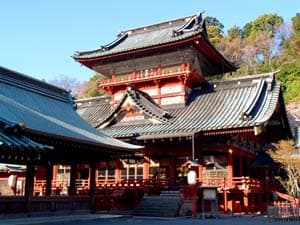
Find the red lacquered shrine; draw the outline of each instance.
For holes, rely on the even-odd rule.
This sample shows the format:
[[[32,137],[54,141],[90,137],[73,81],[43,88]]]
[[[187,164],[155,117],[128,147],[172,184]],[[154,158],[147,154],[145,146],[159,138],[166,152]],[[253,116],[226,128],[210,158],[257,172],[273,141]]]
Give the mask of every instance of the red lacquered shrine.
[[[277,187],[270,179],[268,159],[263,155],[272,142],[291,137],[280,86],[276,81],[273,73],[260,74],[225,80],[209,81],[211,75],[230,73],[236,69],[209,41],[204,20],[200,14],[120,32],[116,40],[96,50],[76,53],[73,57],[78,62],[106,77],[99,84],[99,88],[107,92],[110,96],[77,100],[77,111],[82,117],[96,128],[112,137],[132,143],[145,146],[139,158],[107,162],[99,168],[99,181],[103,184],[140,183],[148,194],[159,193],[164,189],[179,189],[185,181],[186,163],[189,159],[192,167],[197,172],[197,185],[217,186],[219,201],[219,208],[225,212],[256,211],[264,212],[266,204],[269,204],[272,190]]]
[[[73,100],[70,92],[54,86],[0,66],[0,201],[0,214],[48,212],[68,211],[70,212],[88,210],[94,211],[100,208],[98,203],[110,202],[111,192],[105,191],[109,197],[100,195],[100,191],[97,187],[97,168],[100,162],[123,158],[133,158],[136,150],[140,149],[140,146],[131,145],[112,138],[95,129],[91,126],[76,113]],[[106,204],[106,208],[112,204]]]

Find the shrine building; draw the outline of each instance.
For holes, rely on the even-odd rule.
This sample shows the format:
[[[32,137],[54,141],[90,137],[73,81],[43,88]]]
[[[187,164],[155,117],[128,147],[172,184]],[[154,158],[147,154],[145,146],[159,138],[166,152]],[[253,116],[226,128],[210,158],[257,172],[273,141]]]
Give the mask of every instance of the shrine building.
[[[112,138],[92,127],[76,113],[73,99],[70,92],[0,66],[0,201],[0,214],[48,212],[85,210],[94,211],[99,201],[95,197],[97,190],[97,166],[99,162],[125,158],[134,158],[134,153],[142,147],[133,145]]]
[[[186,17],[137,28],[121,31],[114,41],[95,50],[78,52],[72,57],[79,63],[102,75],[104,79],[98,84],[99,89],[104,90],[108,95],[93,98],[77,100],[76,105],[78,113],[95,128],[109,136],[129,143],[144,146],[138,153],[136,158],[118,159],[102,163],[99,168],[98,182],[104,185],[127,183],[140,184],[148,195],[161,193],[162,190],[178,190],[185,181],[187,162],[191,162],[192,168],[197,172],[197,185],[218,186],[219,209],[225,211],[264,212],[271,199],[271,194],[279,185],[271,178],[269,160],[260,160],[273,143],[292,137],[290,130],[280,85],[275,78],[276,74],[272,72],[229,79],[213,80],[212,76],[234,72],[237,68],[217,50],[209,40],[202,13]]]

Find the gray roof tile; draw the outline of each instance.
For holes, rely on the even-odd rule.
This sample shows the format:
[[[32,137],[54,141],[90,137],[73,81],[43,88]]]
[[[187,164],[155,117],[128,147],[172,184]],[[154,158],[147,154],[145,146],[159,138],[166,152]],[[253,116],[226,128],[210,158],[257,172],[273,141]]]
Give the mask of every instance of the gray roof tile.
[[[158,124],[152,123],[146,123],[142,120],[125,124],[119,123],[114,124],[102,129],[105,133],[113,137],[127,137],[135,135],[138,139],[151,138],[155,138],[180,135],[185,135],[193,133],[202,132],[207,133],[211,131],[220,131],[226,129],[252,128],[257,125],[267,122],[271,117],[275,111],[275,107],[279,100],[280,86],[276,84],[272,73],[223,81],[217,81],[200,90],[193,90],[190,99],[185,107],[169,110],[168,113],[172,118],[171,122]],[[93,106],[88,112],[91,117],[96,106]],[[101,121],[101,117],[98,117],[98,122]]]
[[[48,84],[44,83],[7,69],[0,67],[0,115],[7,120],[17,124],[22,123],[26,125],[26,130],[43,133],[63,139],[67,138],[79,143],[90,143],[96,146],[99,146],[117,149],[135,149],[140,148],[139,146],[131,145],[112,138],[102,132],[95,129],[91,126],[78,115],[74,109],[72,99],[70,93]]]
[[[79,52],[73,56],[77,59],[85,59],[114,54],[116,53],[149,47],[167,43],[175,42],[176,41],[186,39],[195,35],[202,33],[207,36],[205,28],[203,31],[203,21],[201,13],[193,16],[178,19],[148,26],[133,29],[121,32],[116,40],[111,43],[104,46],[96,50],[90,51],[85,51]]]
[[[17,150],[15,149],[39,152],[47,151],[53,149],[53,147],[41,144],[34,141],[29,138],[23,134],[23,128],[18,124],[14,124],[4,120],[0,118],[0,149],[11,150]]]

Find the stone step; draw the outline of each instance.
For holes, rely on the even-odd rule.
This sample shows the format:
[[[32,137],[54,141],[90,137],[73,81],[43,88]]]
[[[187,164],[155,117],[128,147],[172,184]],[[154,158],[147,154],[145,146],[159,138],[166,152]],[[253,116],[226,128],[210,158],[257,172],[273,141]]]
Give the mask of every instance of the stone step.
[[[162,195],[158,196],[144,196],[144,197],[140,202],[137,208],[133,210],[133,215],[140,216],[152,216],[169,217],[173,217],[177,215],[181,206],[181,200],[179,194],[172,191],[173,192],[162,192]]]

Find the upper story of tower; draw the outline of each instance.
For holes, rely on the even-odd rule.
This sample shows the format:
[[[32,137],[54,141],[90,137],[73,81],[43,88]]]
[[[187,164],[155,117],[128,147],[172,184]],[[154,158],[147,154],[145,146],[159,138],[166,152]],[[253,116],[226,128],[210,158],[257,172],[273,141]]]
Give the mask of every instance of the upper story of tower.
[[[127,86],[132,86],[147,93],[160,105],[179,103],[184,103],[192,89],[199,86],[206,81],[207,76],[234,71],[235,67],[218,52],[208,39],[205,22],[201,13],[191,16],[128,30],[119,33],[116,40],[95,50],[78,52],[72,57],[77,61],[107,78],[100,82],[98,87],[109,93],[112,97],[113,102],[118,102],[126,91]]]

